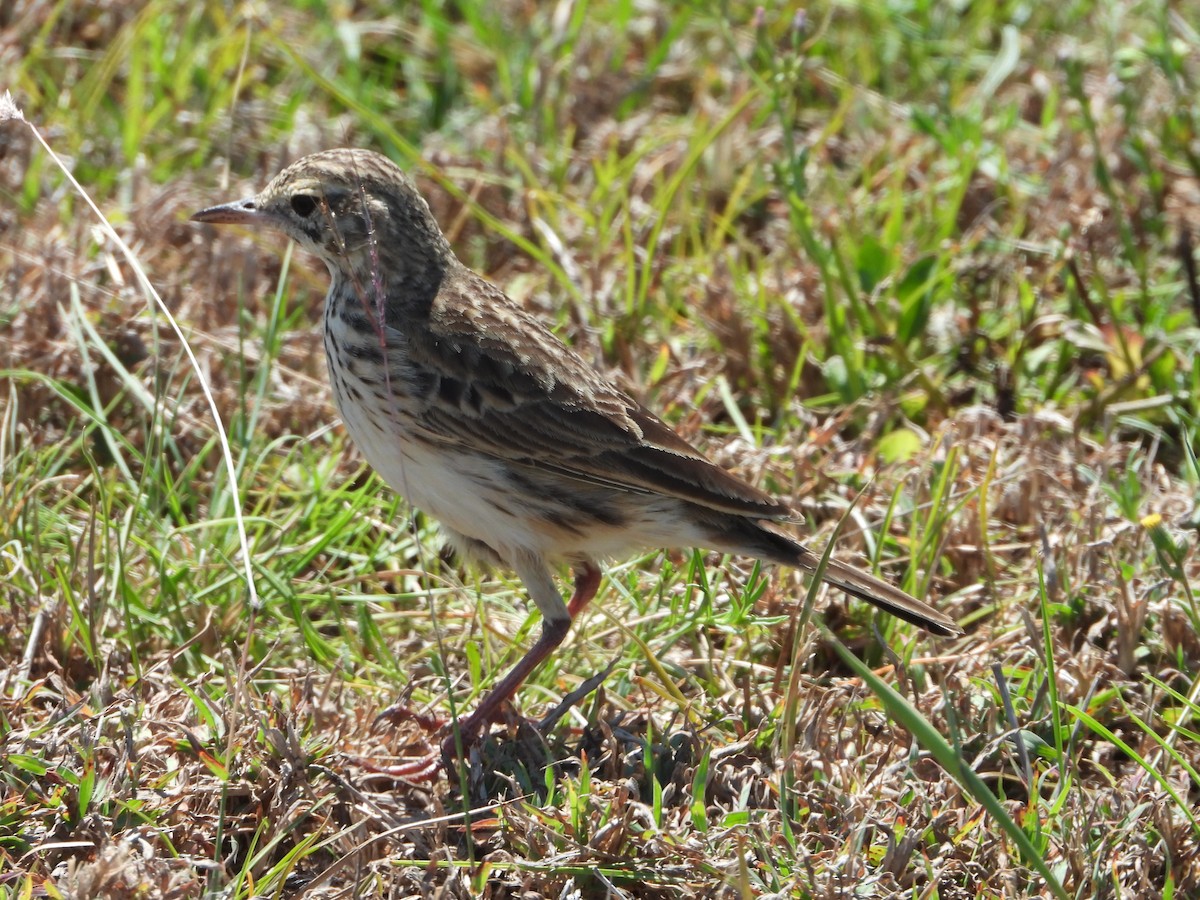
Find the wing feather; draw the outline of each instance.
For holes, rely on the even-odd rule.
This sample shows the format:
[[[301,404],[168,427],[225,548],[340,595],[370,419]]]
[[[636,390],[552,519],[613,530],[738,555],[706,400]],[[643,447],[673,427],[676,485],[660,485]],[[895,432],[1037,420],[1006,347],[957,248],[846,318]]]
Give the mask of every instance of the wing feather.
[[[518,464],[553,470],[588,483],[622,490],[665,495],[719,511],[765,518],[789,517],[788,506],[715,465],[656,416],[601,377],[596,370],[490,283],[462,268],[444,281],[428,317],[426,340],[411,340],[412,361],[434,376],[420,420],[426,436]]]

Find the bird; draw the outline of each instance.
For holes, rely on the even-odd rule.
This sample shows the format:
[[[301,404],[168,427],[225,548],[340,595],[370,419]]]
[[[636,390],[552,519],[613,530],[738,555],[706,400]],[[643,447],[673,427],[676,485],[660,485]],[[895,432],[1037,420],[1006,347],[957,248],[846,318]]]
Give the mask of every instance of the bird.
[[[963,633],[951,617],[863,570],[831,557],[826,563],[788,530],[799,518],[790,502],[774,497],[712,462],[651,411],[613,383],[502,290],[460,262],[413,180],[390,158],[370,150],[343,147],[307,155],[280,171],[256,196],[200,210],[192,221],[278,231],[324,262],[331,278],[323,312],[323,336],[333,400],[351,438],[378,475],[413,506],[439,522],[447,541],[467,560],[515,571],[542,616],[542,631],[531,647],[470,714],[460,718],[441,746],[440,760],[414,773],[445,768],[493,722],[529,675],[565,640],[573,621],[598,593],[604,562],[655,548],[704,548],[806,570],[839,589],[938,636]],[[573,593],[565,600],[555,581],[555,569],[565,564],[573,574]]]

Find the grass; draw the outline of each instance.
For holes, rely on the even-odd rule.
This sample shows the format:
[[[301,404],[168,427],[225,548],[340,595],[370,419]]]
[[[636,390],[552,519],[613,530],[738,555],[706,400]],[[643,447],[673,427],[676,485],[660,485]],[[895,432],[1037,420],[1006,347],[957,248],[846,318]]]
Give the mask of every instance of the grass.
[[[410,4],[282,9],[151,0],[138,8],[32,4],[3,27],[9,90],[113,225],[187,334],[195,367],[124,259],[22,124],[2,125],[0,248],[6,287],[0,307],[0,896],[801,896],[1188,896],[1200,889],[1195,796],[1200,787],[1200,615],[1194,598],[1200,317],[1196,254],[1198,34],[1185,10],[1137,2],[1110,4],[842,4],[795,14],[736,3]],[[470,755],[464,785],[409,786],[372,770],[429,746],[416,722],[373,731],[374,715],[397,699],[430,716],[471,708],[541,627],[512,573],[476,574],[437,554],[436,526],[408,509],[364,466],[329,406],[318,326],[326,274],[270,236],[202,229],[185,221],[196,208],[248,194],[298,154],[345,143],[381,149],[413,171],[461,258],[496,281],[724,466],[796,503],[813,535],[952,613],[967,635],[935,642],[787,572],[703,553],[652,551],[609,568],[599,600],[517,698],[524,715],[562,714],[543,736],[514,719]],[[229,438],[233,478],[201,387],[208,386]],[[248,590],[236,520],[243,516],[255,591]]]

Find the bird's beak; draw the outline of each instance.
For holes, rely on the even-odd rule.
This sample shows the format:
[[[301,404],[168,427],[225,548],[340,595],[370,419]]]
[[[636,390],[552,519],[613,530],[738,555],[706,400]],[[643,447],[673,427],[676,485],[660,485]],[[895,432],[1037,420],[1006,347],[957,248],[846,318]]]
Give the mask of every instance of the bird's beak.
[[[258,209],[256,196],[245,199],[204,209],[190,216],[191,221],[214,224],[232,224],[251,225],[262,222],[266,216]]]

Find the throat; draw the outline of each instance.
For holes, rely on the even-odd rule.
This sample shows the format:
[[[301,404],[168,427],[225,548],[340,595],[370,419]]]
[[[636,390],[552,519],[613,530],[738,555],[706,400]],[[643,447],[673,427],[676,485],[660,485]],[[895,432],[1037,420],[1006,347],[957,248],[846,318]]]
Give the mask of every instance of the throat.
[[[372,306],[369,297],[363,297],[346,281],[335,280],[326,298],[323,328],[329,375],[335,402],[348,424],[361,406],[375,407],[380,414],[386,414],[386,408],[404,396],[405,366],[404,340],[400,333],[385,326]]]

